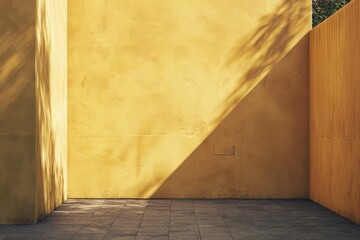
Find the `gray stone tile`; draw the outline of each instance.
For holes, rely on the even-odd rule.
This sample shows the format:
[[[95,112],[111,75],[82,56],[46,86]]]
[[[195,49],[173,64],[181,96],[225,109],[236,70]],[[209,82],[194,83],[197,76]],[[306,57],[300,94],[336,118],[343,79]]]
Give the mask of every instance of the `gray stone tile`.
[[[16,226],[18,225],[0,225],[0,234],[8,233],[17,232],[23,227],[20,225]]]
[[[302,231],[304,232],[298,231],[290,231],[292,235],[300,239],[328,239],[329,237],[324,233],[319,230],[318,231],[314,230],[310,230],[312,231]]]
[[[19,230],[21,231],[9,233],[4,236],[7,237],[17,237],[22,238],[20,237],[27,238],[35,238],[39,239],[40,238],[45,234],[48,232],[42,231],[33,231],[33,232],[30,230]]]
[[[254,226],[250,225],[248,225],[240,226],[242,225],[235,227],[229,227],[228,229],[230,233],[234,235],[239,234],[251,234],[249,233],[258,234],[262,234],[262,231],[258,228]]]
[[[78,231],[83,225],[79,225],[76,224],[72,225],[56,225],[50,230],[53,232],[57,232],[64,233],[62,232],[69,233],[74,233]]]
[[[108,235],[112,235],[129,236],[134,236],[138,233],[139,229],[140,228],[132,228],[118,227],[113,227],[108,231]]]
[[[198,235],[188,235],[176,236],[178,235],[172,236],[170,234],[169,239],[170,240],[201,240],[200,236]]]
[[[226,226],[229,227],[235,227],[247,225],[253,225],[251,220],[249,219],[245,219],[241,218],[239,219],[230,219],[224,220]]]
[[[106,234],[96,234],[82,233],[78,233],[74,235],[73,234],[72,240],[100,240],[104,239],[105,235]]]
[[[32,240],[37,239],[39,238],[29,237],[5,237],[1,239],[10,240]]]
[[[267,239],[299,239],[360,240],[360,226],[355,224],[317,204],[307,200],[195,200],[167,199],[163,200],[111,199],[69,199],[37,224],[33,225],[12,225],[0,226],[0,239],[116,239],[125,240],[144,239],[182,239],[186,240],[209,239],[244,239],[248,240]]]
[[[299,239],[294,236],[290,234],[285,234],[287,235],[266,235],[264,236],[266,240],[276,240],[283,239],[290,240],[294,240]]]
[[[153,220],[155,221],[147,220],[148,221],[143,220],[141,223],[141,228],[144,227],[168,227],[170,224],[169,220],[165,221]]]
[[[137,237],[135,235],[133,236],[124,236],[110,235],[106,235],[104,239],[105,240],[133,240]]]
[[[140,227],[141,220],[132,220],[126,221],[123,219],[117,219],[113,222],[112,226],[123,227]]]
[[[136,240],[167,240],[170,238],[166,235],[153,235],[151,236],[138,236],[137,235]]]
[[[233,234],[233,239],[236,240],[266,240],[265,236],[259,234],[255,234],[253,235],[236,235],[234,236]],[[285,238],[279,238],[281,239],[277,239],[280,240],[288,240]]]
[[[149,236],[155,236],[153,235],[159,236],[168,235],[169,233],[169,228],[163,227],[156,228],[150,227],[144,227],[139,229],[138,235]]]
[[[170,218],[170,222],[183,222],[196,221],[196,219],[195,215],[181,216],[173,216],[173,214]]]
[[[199,227],[198,229],[198,225],[194,224],[189,225],[185,225],[181,224],[182,225],[170,225],[170,231],[182,230],[187,231],[196,231],[194,230],[198,231]]]
[[[260,228],[259,228],[264,235],[291,235],[290,231],[285,228],[277,227],[262,227]]]
[[[201,220],[197,219],[197,224],[200,225],[208,225],[217,226],[221,226],[225,227],[226,225],[224,220],[222,219],[215,220],[211,219],[206,219],[208,220],[203,219]]]
[[[96,227],[106,227],[108,228],[112,226],[114,222],[115,221],[109,220],[105,220],[101,221],[97,220],[89,220],[83,225],[86,225]]]
[[[170,236],[195,236],[199,235],[199,231],[197,229],[191,230],[179,229],[177,230],[170,230],[169,233]]]
[[[201,235],[230,235],[230,234],[229,230],[225,227],[216,227],[209,225],[199,225],[199,230]]]
[[[41,238],[41,239],[45,239],[60,240],[67,240],[71,239],[74,234],[75,233],[67,233],[63,232],[65,233],[53,232],[47,232],[49,233],[45,233]]]
[[[106,234],[108,232],[108,228],[102,227],[85,226],[84,226],[82,227],[81,227],[79,231],[78,232],[78,233],[85,234]]]
[[[57,223],[58,224],[72,225],[75,224],[86,224],[88,220],[90,217],[91,216],[86,216],[84,217],[81,216],[77,217],[66,217],[62,219],[63,220]]]
[[[204,240],[233,240],[233,237],[230,235],[201,235],[201,239]]]

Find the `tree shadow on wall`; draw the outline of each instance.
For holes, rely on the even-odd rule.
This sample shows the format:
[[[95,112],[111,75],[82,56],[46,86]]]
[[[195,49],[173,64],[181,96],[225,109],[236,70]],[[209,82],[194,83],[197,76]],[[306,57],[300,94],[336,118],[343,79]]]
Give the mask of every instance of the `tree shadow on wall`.
[[[262,17],[259,21],[259,27],[239,42],[228,55],[223,67],[235,69],[238,74],[235,86],[221,106],[222,112],[214,121],[217,125],[215,129],[183,162],[173,174],[166,179],[152,196],[157,197],[248,197],[257,193],[257,197],[305,197],[307,189],[306,163],[307,155],[308,110],[307,76],[308,38],[304,37],[311,26],[309,1],[285,0],[272,13]],[[238,160],[239,156],[214,155],[214,146],[219,145],[228,146],[241,144],[241,161]],[[276,136],[279,129],[285,137],[286,141],[266,141],[261,144],[248,138],[248,134]],[[291,81],[292,76],[297,78],[298,89]],[[257,132],[246,132],[248,128],[260,130]],[[289,160],[294,156],[299,156],[294,158],[299,165]],[[266,93],[267,89],[273,89],[274,93]],[[288,183],[294,187],[293,191],[289,189]],[[276,66],[276,73],[270,73]],[[268,112],[270,106],[275,112]],[[149,185],[144,187],[144,193],[148,189]],[[265,184],[256,185],[260,180]],[[281,188],[288,189],[281,193]],[[272,152],[276,155],[265,154]],[[295,137],[294,141],[287,141]],[[298,76],[294,75],[293,68]],[[261,87],[260,82],[265,83]]]
[[[140,134],[128,141],[114,141],[110,139],[106,145],[106,149],[101,149],[97,138],[93,138],[85,144],[75,146],[79,149],[78,154],[70,157],[78,160],[82,158],[88,161],[73,160],[72,167],[81,167],[86,176],[79,179],[75,171],[71,171],[70,181],[77,181],[80,190],[91,196],[94,186],[106,188],[100,192],[106,194],[94,197],[103,197],[116,195],[120,190],[105,189],[117,180],[122,185],[128,187],[125,191],[121,188],[121,197],[132,197],[132,193],[136,192],[136,197],[148,197],[152,195],[156,197],[168,197],[191,196],[190,192],[186,193],[186,189],[197,186],[198,191],[211,192],[211,188],[203,189],[218,181],[214,177],[220,176],[225,187],[229,182],[226,175],[231,164],[221,164],[221,159],[227,160],[227,156],[219,157],[218,155],[216,162],[207,160],[213,157],[214,139],[225,146],[231,145],[234,138],[230,139],[234,127],[241,128],[241,123],[243,107],[238,107],[226,122],[229,127],[222,123],[226,117],[269,72],[296,43],[301,37],[299,32],[305,32],[308,18],[306,12],[309,8],[306,1],[284,0],[273,13],[265,16],[259,20],[259,27],[233,47],[222,67],[226,69],[233,69],[230,83],[224,81],[224,86],[230,89],[228,96],[220,106],[212,106],[215,112],[219,112],[214,127],[218,126],[217,134],[211,135],[208,139],[200,138],[194,133],[190,136],[189,141],[197,142],[187,149],[178,151],[185,154],[180,156],[173,154],[175,148],[183,148],[187,146],[179,146],[169,145],[160,137],[168,133],[156,130],[164,129],[164,126],[153,120],[159,118],[159,114],[155,113],[153,118],[150,114],[144,121],[143,128],[139,130]],[[171,177],[170,171],[166,164],[156,166],[150,171],[142,172],[148,163],[144,160],[159,149],[167,148],[171,150],[158,153],[155,157],[163,161],[184,162]],[[103,169],[96,169],[89,158],[85,156],[92,148],[97,148],[102,162]],[[140,135],[151,135],[153,140],[143,140]],[[97,175],[101,176],[100,180],[87,172],[97,171]],[[233,168],[229,173],[233,175],[240,175],[242,170],[236,172]],[[259,118],[263,117],[260,113],[264,108],[256,109]],[[214,167],[211,171],[203,166],[210,164]],[[261,121],[255,121],[254,125],[265,123]],[[279,102],[270,98],[265,100],[273,100],[275,105]],[[272,163],[269,159],[264,157],[265,162]],[[217,138],[222,134],[230,137]],[[283,115],[292,115],[291,111]],[[201,146],[195,151],[197,144]],[[129,195],[125,192],[128,188]],[[288,99],[282,97],[282,101]],[[281,122],[276,120],[274,124]],[[177,165],[170,168],[175,169]],[[117,166],[114,170],[115,162]]]
[[[16,111],[15,109],[26,102],[25,98],[31,99],[30,98],[34,97],[30,91],[34,80],[34,40],[35,36],[34,34],[33,17],[30,13],[19,16],[15,13],[15,10],[9,10],[13,8],[10,0],[1,1],[0,10],[0,82],[0,117],[8,116],[12,116],[11,111]],[[22,18],[20,20],[16,18]]]
[[[243,39],[229,52],[228,57],[223,66],[225,68],[235,69],[238,74],[236,84],[230,92],[227,98],[223,103],[224,111],[218,117],[216,122],[220,122],[230,112],[271,70],[295,45],[307,32],[311,27],[311,20],[310,1],[290,0],[283,0],[281,4],[275,8],[273,13],[265,15],[259,19],[259,27],[249,34]],[[228,83],[224,82],[225,87]],[[303,35],[298,35],[303,32]]]
[[[36,107],[37,119],[36,123],[37,133],[36,137],[37,183],[37,219],[41,218],[47,214],[64,201],[64,176],[63,161],[65,161],[63,153],[67,150],[60,147],[67,142],[63,141],[54,127],[60,128],[57,124],[58,119],[54,119],[53,111],[60,111],[54,108],[52,96],[52,89],[51,85],[61,80],[51,75],[51,56],[53,47],[49,34],[45,1],[39,1],[37,8],[37,16],[36,31],[37,35],[35,52],[36,56]],[[63,121],[65,122],[68,120],[64,118]],[[55,99],[57,102],[59,99]]]
[[[308,174],[308,66],[308,39],[306,35],[272,70],[235,108],[215,129],[160,186],[151,197],[160,198],[202,198],[206,197],[217,198],[227,197],[232,198],[307,198]]]

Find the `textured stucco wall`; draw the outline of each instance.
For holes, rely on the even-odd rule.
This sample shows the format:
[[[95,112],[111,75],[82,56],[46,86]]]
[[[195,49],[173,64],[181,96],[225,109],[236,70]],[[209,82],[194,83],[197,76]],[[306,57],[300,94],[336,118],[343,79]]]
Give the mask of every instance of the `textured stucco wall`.
[[[35,158],[35,39],[35,0],[22,1],[2,0],[0,2],[0,223],[24,223],[33,222],[35,219],[34,213],[35,209],[35,174],[34,170]]]
[[[354,0],[333,16],[321,24],[311,32],[311,43],[310,98],[310,198],[330,209],[360,224],[360,84],[359,80],[360,72],[358,65],[360,58],[360,0]]]
[[[66,48],[66,0],[61,1],[57,0],[38,1],[32,0],[0,0],[0,224],[21,223],[34,223],[60,203],[66,198],[66,128],[67,120],[66,109],[67,105],[66,84],[67,67]]]
[[[278,198],[306,198],[308,194],[308,106],[308,56],[309,38],[306,36],[269,73],[236,107],[169,177],[155,193],[152,197],[176,197],[187,196],[200,198],[205,197]],[[231,152],[230,145],[235,145],[235,155],[223,155],[221,154]],[[220,154],[215,156],[214,152]]]
[[[67,164],[67,0],[37,0],[36,39],[36,106],[36,190],[36,208],[37,220],[47,214],[67,198],[66,190],[67,186],[66,180]]]
[[[306,197],[308,190],[308,154],[307,56],[308,46],[304,43],[298,45],[288,57],[291,61],[281,63],[282,67],[262,81],[274,67],[306,34],[311,29],[311,0],[267,0],[199,1],[181,0],[159,1],[118,1],[74,0],[69,2],[68,35],[68,111],[69,197],[294,197]],[[235,145],[235,155],[225,155],[230,153]],[[228,116],[228,124],[224,126],[223,121]],[[183,171],[185,165],[189,171]]]

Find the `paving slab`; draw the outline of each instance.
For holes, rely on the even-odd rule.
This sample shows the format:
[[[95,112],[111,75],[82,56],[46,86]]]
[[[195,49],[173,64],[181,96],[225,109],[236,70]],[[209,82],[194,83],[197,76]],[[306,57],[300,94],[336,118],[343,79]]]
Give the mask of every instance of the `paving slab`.
[[[156,199],[150,200],[128,199],[69,199],[37,224],[31,225],[0,225],[0,240],[33,239],[41,239],[68,240],[72,239],[131,240],[164,240],[225,240],[229,239],[263,240],[281,239],[294,240],[326,239],[333,240],[360,240],[360,226],[309,200],[265,200],[209,199],[204,200],[186,199]]]

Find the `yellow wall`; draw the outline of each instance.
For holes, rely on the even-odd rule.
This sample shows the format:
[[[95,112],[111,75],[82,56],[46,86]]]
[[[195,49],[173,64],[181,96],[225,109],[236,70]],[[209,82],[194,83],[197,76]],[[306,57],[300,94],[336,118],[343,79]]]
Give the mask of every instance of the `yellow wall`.
[[[69,128],[68,145],[68,184],[69,197],[294,197],[307,197],[308,163],[307,44],[302,42],[288,56],[289,61],[282,62],[277,70],[262,81],[274,67],[303,37],[311,28],[311,0],[259,0],[203,1],[180,0],[158,1],[139,0],[135,1],[119,0],[100,1],[94,0],[73,0],[69,3],[68,34],[68,124]],[[220,155],[232,152],[231,146],[235,146],[235,155]]]
[[[67,198],[67,194],[66,190],[67,186],[67,115],[67,0],[37,0],[36,43],[36,127],[36,200],[36,212],[38,220],[47,214]]]
[[[33,223],[60,203],[66,196],[65,181],[66,175],[66,101],[66,1],[52,0],[42,1],[28,0],[24,1],[0,0],[0,7],[0,223]]]
[[[310,198],[315,201],[360,224],[360,107],[360,84],[359,80],[360,72],[358,65],[360,58],[359,38],[360,34],[360,0],[353,0],[347,6],[313,30],[311,34],[311,47],[310,98]]]
[[[166,180],[152,197],[229,197],[252,198],[306,198],[308,194],[308,67],[308,37],[304,37],[290,53],[273,68],[270,74],[255,87],[216,128]],[[236,147],[234,156],[220,155],[224,153],[230,153],[232,144]]]
[[[21,1],[1,0],[0,3],[0,223],[18,223],[33,222],[35,219],[34,213],[35,209],[35,174],[34,170],[35,158],[35,53],[35,0]]]

